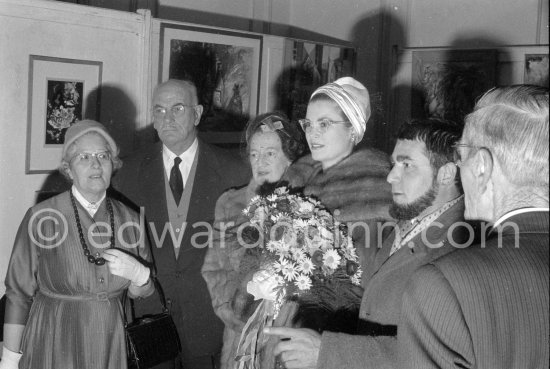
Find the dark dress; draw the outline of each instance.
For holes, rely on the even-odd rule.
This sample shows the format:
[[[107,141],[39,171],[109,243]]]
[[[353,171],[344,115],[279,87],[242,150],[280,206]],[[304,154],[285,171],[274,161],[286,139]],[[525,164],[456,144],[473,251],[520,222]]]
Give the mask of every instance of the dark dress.
[[[7,302],[5,323],[25,325],[21,348],[23,354],[20,364],[20,368],[60,369],[117,369],[126,368],[126,349],[120,296],[130,284],[129,280],[110,274],[106,265],[97,266],[88,262],[83,252],[68,191],[29,208],[24,218],[17,234],[6,278],[6,288]],[[149,261],[150,253],[147,243],[135,248],[122,247],[121,241],[136,245],[139,238],[138,227],[120,225],[139,224],[139,215],[117,201],[111,199],[113,207],[116,246]],[[85,238],[91,225],[96,222],[99,231],[105,233],[109,223],[109,217],[105,201],[103,201],[94,217],[90,217],[86,210],[77,203],[80,220]],[[93,238],[97,246],[109,247],[110,238],[104,235]],[[92,255],[103,250],[87,242]],[[58,226],[55,225],[54,218],[58,220]]]

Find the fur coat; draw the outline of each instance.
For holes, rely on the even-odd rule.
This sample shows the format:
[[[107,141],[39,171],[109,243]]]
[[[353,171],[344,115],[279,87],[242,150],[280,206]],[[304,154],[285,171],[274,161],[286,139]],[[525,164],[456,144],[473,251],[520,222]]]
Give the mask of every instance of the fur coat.
[[[288,168],[283,178],[294,190],[302,189],[304,194],[317,198],[342,222],[349,222],[348,226],[364,221],[370,228],[375,220],[389,219],[388,208],[391,198],[391,189],[385,179],[390,169],[390,161],[384,153],[370,149],[357,151],[326,171],[322,170],[320,163],[307,156],[299,160]],[[242,328],[258,304],[246,290],[246,285],[259,267],[258,249],[245,249],[240,246],[229,228],[224,234],[219,234],[207,254],[202,271],[211,295],[215,312],[225,322],[224,343],[222,354],[222,368],[227,369],[236,367],[234,359]],[[321,331],[326,329],[336,331],[352,333],[355,327],[362,291],[359,289],[352,291],[352,299],[356,304],[357,310],[332,315],[316,310],[314,301],[308,305],[302,301],[286,305],[274,323],[275,326],[301,325]],[[220,228],[222,221],[233,221],[235,227],[248,220],[240,213],[255,194],[255,187],[252,182],[248,187],[229,191],[222,195],[216,205],[216,225]],[[356,244],[366,244],[365,232],[359,227],[353,236]],[[262,368],[273,368],[273,360],[269,354],[264,353],[266,362],[262,364]],[[272,342],[265,348],[269,352],[276,342]],[[362,259],[366,259],[360,247],[357,247]]]
[[[372,149],[363,149],[354,152],[337,164],[323,172],[320,162],[314,161],[310,155],[302,158],[292,165],[285,174],[285,178],[293,188],[303,188],[305,195],[315,197],[332,212],[335,217],[342,222],[352,222],[383,219],[389,219],[388,209],[392,198],[390,185],[386,182],[386,178],[391,168],[388,156],[383,152]]]
[[[390,219],[388,210],[392,199],[391,187],[385,179],[392,168],[388,157],[384,152],[372,149],[362,149],[354,152],[340,162],[324,171],[319,162],[314,161],[310,155],[302,158],[292,165],[287,171],[285,178],[293,188],[303,188],[303,193],[319,200],[334,216],[339,222],[346,223],[350,231],[364,270],[373,258],[382,237],[377,231],[377,223]],[[320,331],[328,330],[338,332],[355,333],[362,293],[362,289],[351,289],[347,294],[342,291],[320,291],[307,296],[311,296],[298,302],[299,308],[293,320],[294,324]],[[334,302],[325,296],[334,296]]]

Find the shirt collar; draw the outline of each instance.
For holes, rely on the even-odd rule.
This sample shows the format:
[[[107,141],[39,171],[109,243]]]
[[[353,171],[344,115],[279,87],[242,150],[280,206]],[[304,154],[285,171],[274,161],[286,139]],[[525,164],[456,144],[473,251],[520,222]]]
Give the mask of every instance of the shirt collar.
[[[193,161],[198,148],[198,141],[196,137],[195,139],[189,148],[179,156],[184,163],[191,162]],[[163,144],[163,158],[165,165],[165,167],[170,168],[173,166],[174,159],[178,156],[170,150],[167,146]]]
[[[530,207],[526,207],[528,208],[523,208],[514,210],[507,213],[502,216],[494,223],[493,228],[497,227],[505,221],[510,218],[516,215],[531,212],[549,212],[550,208]]]
[[[442,213],[453,206],[461,200],[464,196],[464,194],[461,194],[461,195],[452,200],[449,201],[434,209],[428,213],[424,214],[420,214],[416,217],[410,220],[410,222],[414,225],[419,223],[426,218],[438,212]]]
[[[71,189],[72,193],[75,198],[86,210],[90,215],[92,217],[94,216],[102,202],[105,198],[106,196],[106,192],[104,192],[102,196],[97,202],[93,203],[90,202],[86,199],[84,197],[78,190],[74,185],[73,185]]]

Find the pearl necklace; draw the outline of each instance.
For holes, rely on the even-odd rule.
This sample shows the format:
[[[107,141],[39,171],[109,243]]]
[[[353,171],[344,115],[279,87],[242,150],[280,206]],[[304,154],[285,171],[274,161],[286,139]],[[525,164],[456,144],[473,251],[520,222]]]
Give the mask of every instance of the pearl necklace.
[[[99,266],[104,265],[106,261],[103,257],[94,257],[91,253],[87,245],[84,237],[76,203],[74,196],[71,191],[69,191],[72,205],[75,216],[78,231],[81,245],[83,249],[85,258],[87,258],[88,262]],[[111,233],[110,244],[109,248],[114,248],[115,243],[114,226],[114,221],[113,210],[111,202],[107,196],[106,201],[107,209],[109,213],[110,223],[110,229]]]

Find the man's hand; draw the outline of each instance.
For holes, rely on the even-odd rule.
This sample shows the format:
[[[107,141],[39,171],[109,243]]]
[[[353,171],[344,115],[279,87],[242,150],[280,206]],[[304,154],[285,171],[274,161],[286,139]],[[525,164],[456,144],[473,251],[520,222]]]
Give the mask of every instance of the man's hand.
[[[280,358],[284,363],[286,368],[291,369],[316,369],[318,360],[321,342],[321,335],[315,331],[310,329],[300,329],[280,327],[264,328],[264,334],[278,336],[282,339],[276,346],[274,350],[275,357],[280,354]]]

